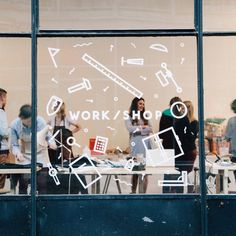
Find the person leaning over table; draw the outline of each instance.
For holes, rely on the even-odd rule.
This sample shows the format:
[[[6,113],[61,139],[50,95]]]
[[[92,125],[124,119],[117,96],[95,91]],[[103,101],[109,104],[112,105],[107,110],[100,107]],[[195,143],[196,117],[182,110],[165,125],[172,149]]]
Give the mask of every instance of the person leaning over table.
[[[230,152],[232,155],[231,160],[232,162],[236,162],[236,115],[235,115],[230,118],[229,119],[227,123],[225,136],[227,140],[230,144]],[[231,108],[234,113],[236,113],[236,99],[234,99],[231,104]],[[235,174],[236,176],[236,173]]]
[[[5,109],[7,98],[7,91],[1,88],[0,89],[0,164],[3,164],[8,162],[9,148],[9,140],[8,142],[9,136],[9,130],[7,116]],[[4,189],[5,184],[6,176],[5,174],[0,174],[0,193],[7,193],[8,191]]]
[[[144,98],[138,98],[136,97],[132,100],[131,105],[129,111],[129,118],[125,122],[126,127],[129,133],[130,150],[132,157],[136,157],[141,154],[145,159],[146,157],[146,151],[142,141],[142,139],[148,136],[149,136],[149,134],[153,132],[152,127],[150,123],[147,119],[144,118],[145,106],[145,102]],[[138,175],[132,175],[132,182],[131,193],[136,193],[137,186],[138,182]],[[145,194],[147,189],[148,183],[148,177],[149,176],[145,175],[143,180],[144,182],[144,192]]]
[[[32,125],[31,116],[31,105],[27,104],[21,106],[19,111],[19,115],[11,124],[11,144],[12,152],[15,157],[17,164],[26,165],[31,163],[31,123]],[[42,164],[42,168],[37,174],[37,185],[39,194],[43,194],[47,193],[47,184],[48,178],[52,178],[48,174],[48,169],[47,165],[49,162],[48,152],[47,147],[40,146],[37,150],[37,157],[36,162]],[[30,176],[29,174],[19,174],[16,181],[19,180],[19,194],[27,194],[27,192]],[[43,118],[38,116],[37,119],[37,133],[43,129],[47,128],[46,123]],[[56,145],[53,139],[50,139],[51,135],[49,133],[45,135],[45,140],[50,148],[56,148]]]

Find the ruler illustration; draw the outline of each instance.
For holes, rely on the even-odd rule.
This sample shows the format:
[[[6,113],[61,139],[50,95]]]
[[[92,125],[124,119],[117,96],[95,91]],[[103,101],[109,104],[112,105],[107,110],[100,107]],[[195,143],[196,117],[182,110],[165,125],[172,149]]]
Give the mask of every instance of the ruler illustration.
[[[93,58],[86,53],[82,56],[82,58],[83,60],[100,72],[117,84],[127,91],[129,92],[136,97],[141,98],[143,94],[143,93],[130,84],[119,76],[110,70]]]

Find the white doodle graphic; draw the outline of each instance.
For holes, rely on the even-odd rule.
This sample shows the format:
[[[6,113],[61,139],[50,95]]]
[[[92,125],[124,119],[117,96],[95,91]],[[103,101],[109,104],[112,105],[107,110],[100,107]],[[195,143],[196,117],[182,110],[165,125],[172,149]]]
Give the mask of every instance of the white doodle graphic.
[[[152,96],[156,99],[160,98],[159,97],[159,95],[157,94],[155,94]]]
[[[86,189],[90,186],[95,183],[102,178],[102,176],[94,164],[91,160],[87,155],[84,155],[75,160],[71,163],[70,162],[69,166],[71,169],[72,173],[74,173],[76,177],[85,189]],[[80,173],[78,172],[83,171],[84,167],[88,165],[87,164],[89,161],[89,167],[96,172],[96,176],[97,176],[94,180],[86,185],[87,184],[83,182],[79,175]],[[79,161],[83,163],[78,167],[73,167],[78,161],[79,163]]]
[[[62,99],[54,95],[52,95],[47,104],[46,111],[48,116],[51,116],[55,114],[59,111],[60,108],[63,103]]]
[[[156,73],[155,74],[157,78],[163,87],[167,87],[165,86],[169,85],[169,80],[167,79],[170,79],[176,88],[177,93],[181,93],[182,92],[182,88],[179,86],[178,85],[173,77],[173,75],[171,71],[167,68],[167,64],[165,63],[161,63],[161,67],[165,70],[163,73],[163,70],[160,70]]]
[[[91,103],[95,102],[92,100],[94,99],[87,99],[84,101]]]
[[[52,78],[51,81],[57,84],[58,84],[58,81],[54,78]]]
[[[107,77],[127,91],[129,92],[136,97],[140,98],[142,97],[143,93],[127,82],[119,76],[101,64],[93,58],[87,54],[85,53],[82,57],[83,60],[99,71]]]
[[[77,140],[73,137],[68,137],[66,141],[68,145],[73,146],[77,146],[78,148],[82,147],[75,141]]]
[[[131,42],[130,44],[135,48],[136,48],[136,45],[135,44]]]
[[[122,154],[123,152],[119,146],[117,146],[116,149],[117,150],[121,152]]]
[[[180,44],[180,47],[184,47],[185,45],[182,41]]]
[[[73,45],[74,48],[79,47],[88,46],[92,45],[92,42],[88,42],[90,43],[85,43],[77,44]]]
[[[186,105],[182,102],[178,101],[176,102],[175,102],[171,105],[170,110],[171,113],[173,117],[177,118],[175,119],[180,119],[186,116],[188,111]],[[174,112],[174,108],[176,108],[178,110],[179,114],[175,114]]]
[[[124,169],[125,169],[131,172],[134,166],[135,166],[134,157],[133,157],[127,161],[124,167]]]
[[[184,129],[184,133],[186,134],[187,128],[186,126]]]
[[[70,75],[74,72],[76,68],[74,67],[69,71],[69,75]]]
[[[133,132],[133,134],[134,134],[139,131],[141,130],[137,127]]]
[[[116,102],[119,100],[118,97],[114,97],[113,100]]]
[[[147,77],[141,76],[139,76],[140,78],[146,81],[147,79]]]
[[[148,152],[149,150],[148,145],[146,144],[151,143],[152,139],[153,141],[154,139],[155,145],[161,152],[160,154],[161,154],[163,158],[163,161],[167,162],[169,158],[170,159],[174,159],[178,157],[183,155],[184,153],[181,142],[173,127],[168,127],[170,128],[165,129],[147,137],[142,139],[142,141],[146,151]],[[176,144],[177,144],[179,149],[179,153],[172,155],[174,156],[169,156],[167,157],[166,153],[161,140],[160,135],[168,132],[169,132],[169,135],[173,135],[174,140],[175,138]]]
[[[85,128],[83,129],[84,133],[88,133],[88,128]]]
[[[61,151],[58,157],[58,159],[61,159],[62,156]]]
[[[158,185],[161,186],[174,186],[172,187],[177,186],[188,186],[188,178],[187,171],[182,171],[181,176],[176,180],[158,180]]]
[[[114,45],[112,43],[110,46],[110,50],[109,48],[110,52],[112,52]]]
[[[48,50],[51,58],[53,62],[55,68],[57,68],[58,67],[56,62],[55,59],[56,54],[61,50],[57,48],[52,48],[48,47]]]
[[[136,65],[143,66],[144,64],[144,59],[142,58],[134,58],[126,59],[125,61],[124,57],[121,57],[121,66],[124,66],[124,63],[126,63],[130,65]]]
[[[130,183],[125,182],[127,181],[123,181],[118,178],[114,178],[114,180],[124,184],[128,186],[132,186],[132,184]]]
[[[104,154],[106,151],[107,146],[108,142],[108,138],[100,136],[96,136],[95,144],[94,147],[93,151],[97,152],[102,153]]]
[[[185,60],[185,58],[181,58],[181,60],[180,64],[183,64]]]
[[[68,88],[68,92],[71,93],[73,93],[83,89],[89,90],[92,89],[91,85],[89,80],[85,78],[81,78],[83,79],[83,82],[75,85]]]
[[[103,91],[106,92],[109,88],[109,86],[108,86],[104,88]]]
[[[131,142],[131,146],[134,147],[136,145],[135,142]]]
[[[113,131],[117,130],[116,129],[109,126],[107,126],[107,128]]]
[[[51,163],[48,163],[47,166],[49,169],[49,173],[48,171],[49,174],[53,179],[56,185],[60,185],[60,182],[57,176],[57,170],[56,169],[52,167]]]
[[[165,46],[161,44],[153,44],[149,46],[149,48],[155,50],[168,53],[168,48]]]
[[[144,180],[145,174],[146,173],[142,173],[142,182]]]

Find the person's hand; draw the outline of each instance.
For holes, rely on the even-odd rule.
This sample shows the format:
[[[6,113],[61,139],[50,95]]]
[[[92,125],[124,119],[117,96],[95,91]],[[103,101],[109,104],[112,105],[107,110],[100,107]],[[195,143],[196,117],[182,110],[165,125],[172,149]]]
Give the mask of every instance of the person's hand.
[[[55,142],[49,142],[49,148],[55,150],[57,149],[57,146]]]
[[[16,160],[20,162],[23,162],[25,159],[22,153],[17,153],[16,156]]]

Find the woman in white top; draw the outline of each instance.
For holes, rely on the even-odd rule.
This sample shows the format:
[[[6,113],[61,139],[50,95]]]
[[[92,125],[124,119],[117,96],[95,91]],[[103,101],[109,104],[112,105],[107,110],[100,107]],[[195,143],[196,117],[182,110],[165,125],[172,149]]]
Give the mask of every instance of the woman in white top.
[[[57,132],[57,135],[55,136],[55,140],[57,144],[58,148],[57,150],[49,150],[49,155],[51,163],[56,164],[57,164],[64,161],[64,160],[68,160],[74,157],[73,154],[71,145],[68,145],[67,140],[67,138],[72,137],[74,133],[78,132],[81,128],[79,124],[74,122],[68,117],[66,115],[64,102],[63,102],[59,110],[56,114],[56,115],[51,118],[48,122],[48,123],[52,128],[53,126],[53,132],[54,136]]]

